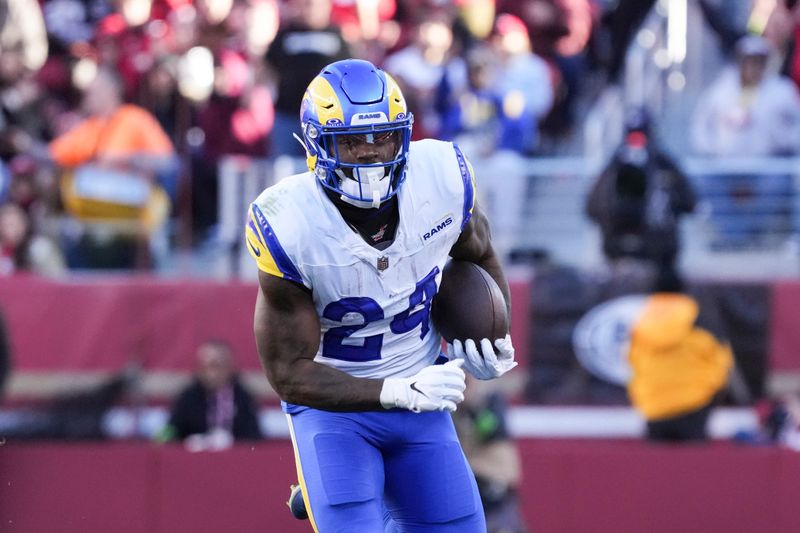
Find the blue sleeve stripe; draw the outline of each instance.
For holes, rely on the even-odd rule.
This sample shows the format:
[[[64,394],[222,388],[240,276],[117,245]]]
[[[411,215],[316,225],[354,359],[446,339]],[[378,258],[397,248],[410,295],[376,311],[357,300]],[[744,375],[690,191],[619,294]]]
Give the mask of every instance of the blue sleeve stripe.
[[[254,235],[258,238],[259,242],[260,242],[266,246],[261,236],[261,232],[256,228],[253,217],[249,217],[249,219],[247,225],[252,231]]]
[[[461,174],[464,188],[463,218],[462,219],[461,229],[463,230],[471,218],[474,201],[474,190],[472,177],[467,162],[460,149],[457,145],[453,145]]]
[[[260,232],[266,241],[266,245],[276,265],[285,278],[303,284],[302,277],[297,269],[280,244],[272,228],[258,206],[253,203],[252,208],[261,231]]]

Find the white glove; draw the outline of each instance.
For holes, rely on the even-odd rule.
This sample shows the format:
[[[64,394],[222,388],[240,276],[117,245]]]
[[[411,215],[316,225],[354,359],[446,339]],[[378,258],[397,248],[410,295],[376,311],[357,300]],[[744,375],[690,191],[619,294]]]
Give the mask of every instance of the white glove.
[[[490,340],[485,338],[480,341],[480,351],[472,339],[468,339],[463,343],[456,338],[452,344],[448,344],[448,355],[453,360],[463,360],[465,368],[475,377],[482,380],[492,379],[501,376],[519,364],[514,359],[515,352],[509,333],[504,338],[495,340],[494,347],[498,350],[496,355]]]
[[[454,360],[441,365],[433,365],[425,368],[415,375],[407,378],[385,378],[380,395],[380,401],[383,407],[387,409],[398,407],[417,412],[442,410],[455,411],[457,404],[464,400],[465,380],[465,374],[461,367],[464,361]]]

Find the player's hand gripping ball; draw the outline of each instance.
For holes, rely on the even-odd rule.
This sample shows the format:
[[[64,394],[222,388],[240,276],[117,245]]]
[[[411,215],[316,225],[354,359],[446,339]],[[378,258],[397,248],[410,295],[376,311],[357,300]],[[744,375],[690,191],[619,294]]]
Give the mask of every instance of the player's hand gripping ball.
[[[448,353],[450,357],[464,360],[464,368],[478,379],[492,379],[504,374],[518,364],[514,360],[514,350],[509,333],[509,320],[505,299],[499,287],[487,272],[474,263],[453,260],[444,268],[441,285],[432,305],[432,318],[435,325],[448,344]]]

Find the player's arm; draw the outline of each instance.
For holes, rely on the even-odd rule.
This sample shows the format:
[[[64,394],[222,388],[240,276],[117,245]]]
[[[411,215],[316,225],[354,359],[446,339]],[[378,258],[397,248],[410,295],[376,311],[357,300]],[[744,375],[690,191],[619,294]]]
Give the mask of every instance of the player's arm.
[[[450,254],[454,259],[470,261],[478,265],[490,274],[503,293],[510,319],[510,290],[499,259],[492,245],[488,219],[476,201],[471,217],[463,229],[459,238],[451,249]],[[481,339],[477,345],[471,338],[463,341],[457,339],[448,347],[450,355],[456,360],[463,360],[466,369],[478,379],[491,379],[501,376],[518,365],[514,359],[515,351],[509,334],[504,339]]]
[[[501,263],[492,245],[490,229],[488,219],[476,201],[471,217],[463,229],[459,238],[450,251],[450,256],[455,259],[468,261],[477,264],[487,272],[496,281],[504,296],[510,318],[510,293],[508,284],[502,269]]]
[[[330,410],[374,410],[382,408],[379,401],[382,380],[356,378],[333,368],[314,362],[320,340],[320,323],[309,291],[301,285],[260,271],[259,276],[260,289],[257,296],[254,321],[254,329],[259,356],[271,384],[281,398],[287,402]]]
[[[282,399],[290,403],[331,411],[363,411],[399,407],[416,411],[455,410],[456,404],[463,400],[464,374],[458,363],[428,367],[416,375],[409,378],[368,379],[355,377],[331,367],[314,361],[320,343],[320,322],[309,290],[300,284],[259,271],[259,284],[254,317],[254,329],[259,356],[271,385]]]

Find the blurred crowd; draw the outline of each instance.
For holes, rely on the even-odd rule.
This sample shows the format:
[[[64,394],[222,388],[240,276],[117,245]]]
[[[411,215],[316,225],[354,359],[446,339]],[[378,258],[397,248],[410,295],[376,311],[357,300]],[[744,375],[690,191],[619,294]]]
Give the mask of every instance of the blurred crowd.
[[[0,272],[30,271],[51,275],[82,268],[152,268],[179,242],[190,247],[208,238],[218,220],[219,170],[222,159],[233,154],[258,159],[305,155],[291,133],[299,133],[298,107],[306,86],[325,64],[346,57],[362,57],[386,68],[400,84],[416,118],[414,136],[457,140],[473,157],[497,157],[496,168],[508,169],[506,184],[495,191],[487,181],[488,203],[506,206],[496,222],[499,235],[516,235],[518,216],[524,180],[518,158],[547,153],[578,123],[578,100],[619,79],[628,45],[655,2],[578,0],[6,0],[0,9]],[[747,140],[754,135],[767,143],[764,130],[788,132],[782,124],[799,124],[795,85],[800,81],[798,7],[793,0],[751,3],[749,27],[735,24],[738,2],[698,0],[724,50],[761,58],[774,50],[781,63],[781,83],[761,84],[765,101],[783,103],[760,107],[755,88],[739,95],[735,82],[721,80],[707,98],[717,106],[701,106],[704,114],[694,120],[692,135],[697,153],[726,154],[741,144],[754,150],[759,146]],[[785,134],[760,152],[797,153],[794,135]],[[757,24],[763,41],[735,48],[741,36]],[[770,190],[783,191],[787,180],[779,177]],[[713,139],[731,141],[724,147],[709,145]]]
[[[221,157],[232,154],[261,158],[304,155],[291,133],[298,130],[298,107],[306,85],[326,63],[345,57],[361,57],[383,66],[397,78],[416,116],[415,137],[457,138],[486,152],[495,149],[530,155],[542,150],[541,136],[561,136],[573,124],[575,97],[587,72],[608,67],[615,57],[603,32],[628,20],[623,4],[594,0],[179,0],[9,0],[0,6],[0,202],[17,206],[2,210],[2,272],[25,271],[56,274],[68,268],[151,267],[177,234],[188,243],[202,241],[217,221],[218,168]],[[169,232],[162,230],[177,219]]]

